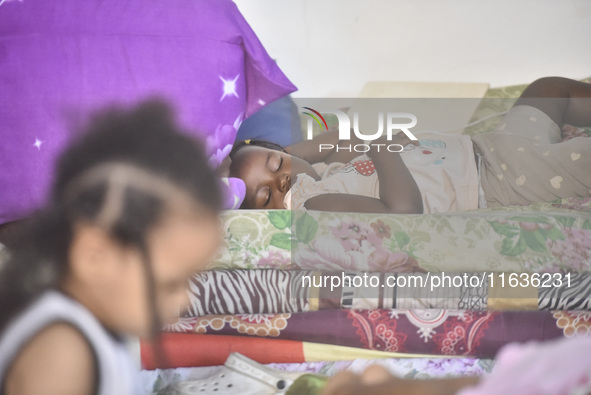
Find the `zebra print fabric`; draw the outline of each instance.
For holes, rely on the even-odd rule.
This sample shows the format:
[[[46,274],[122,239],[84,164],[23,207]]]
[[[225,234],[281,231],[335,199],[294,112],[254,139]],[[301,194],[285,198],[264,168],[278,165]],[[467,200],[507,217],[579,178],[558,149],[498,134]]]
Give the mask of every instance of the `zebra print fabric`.
[[[312,271],[292,271],[268,269],[269,270],[227,270],[205,271],[193,277],[189,283],[190,305],[187,313],[192,316],[201,316],[211,314],[229,314],[290,313],[308,311],[308,289],[301,286],[302,276],[311,275]]]
[[[561,287],[538,288],[538,310],[591,310],[591,273],[571,273],[570,278],[570,285],[565,281]]]
[[[322,283],[323,278],[340,275],[336,273],[301,270],[253,269],[247,270],[225,270],[205,271],[193,277],[190,283],[190,306],[185,315],[192,316],[235,314],[275,314],[346,308],[360,310],[386,308],[413,309],[454,309],[469,308],[473,310],[487,310],[489,293],[488,276],[481,277],[485,280],[480,286],[443,286],[432,289],[412,287],[383,286],[355,286],[350,284],[331,287],[330,282]],[[538,310],[591,310],[591,273],[571,273],[570,284],[564,280],[561,287],[538,287],[537,292]],[[402,277],[406,274],[368,273],[368,277],[379,277],[379,284],[384,284],[385,276]],[[347,273],[341,275],[348,277],[361,277],[364,273]],[[421,273],[411,275],[425,278],[429,274]],[[516,302],[520,301],[519,296],[507,296],[516,298]]]

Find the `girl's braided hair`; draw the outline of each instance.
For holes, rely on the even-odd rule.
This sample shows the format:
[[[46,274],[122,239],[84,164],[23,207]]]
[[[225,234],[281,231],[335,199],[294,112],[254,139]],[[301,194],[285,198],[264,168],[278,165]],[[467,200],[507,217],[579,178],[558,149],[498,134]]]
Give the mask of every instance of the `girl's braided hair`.
[[[142,255],[149,293],[152,321],[152,335],[156,338],[161,327],[157,313],[153,270],[147,242],[147,233],[155,227],[175,199],[181,198],[216,215],[220,210],[221,194],[216,176],[209,168],[204,151],[197,141],[189,137],[174,124],[171,110],[160,102],[148,102],[130,111],[110,110],[95,117],[84,135],[68,148],[59,159],[55,173],[55,180],[47,206],[31,218],[11,245],[10,257],[0,269],[0,332],[12,318],[46,290],[55,289],[69,269],[68,254],[73,237],[75,224],[84,221],[102,226],[112,237],[123,245],[137,248]]]
[[[284,147],[280,145],[266,140],[254,139],[245,140],[237,141],[234,145],[229,155],[230,159],[233,159],[237,152],[241,149],[245,147],[252,146],[257,146],[282,152],[287,153]]]

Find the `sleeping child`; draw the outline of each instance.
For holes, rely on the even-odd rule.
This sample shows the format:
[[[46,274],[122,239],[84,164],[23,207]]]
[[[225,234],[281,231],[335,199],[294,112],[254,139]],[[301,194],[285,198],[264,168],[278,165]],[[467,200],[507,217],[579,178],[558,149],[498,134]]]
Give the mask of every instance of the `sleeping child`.
[[[246,193],[242,208],[261,209],[306,209],[330,211],[388,213],[428,213],[461,211],[487,207],[528,204],[562,198],[591,195],[591,138],[581,137],[561,141],[562,125],[591,126],[591,84],[558,77],[546,77],[538,80],[528,86],[512,108],[492,132],[474,136],[430,133],[417,135],[419,140],[411,140],[403,133],[392,136],[392,140],[376,140],[368,152],[361,154],[338,149],[318,151],[319,144],[329,143],[338,148],[337,134],[328,132],[315,139],[285,148],[263,141],[250,140],[238,142],[231,152],[230,176],[242,179],[246,185]],[[393,144],[405,147],[400,153],[382,148]]]

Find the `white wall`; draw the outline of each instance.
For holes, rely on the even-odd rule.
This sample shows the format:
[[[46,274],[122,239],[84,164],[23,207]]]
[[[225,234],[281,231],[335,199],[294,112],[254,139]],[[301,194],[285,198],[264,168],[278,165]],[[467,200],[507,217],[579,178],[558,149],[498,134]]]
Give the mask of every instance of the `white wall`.
[[[299,89],[294,97],[355,97],[367,80],[467,82],[487,82],[494,86],[529,82],[541,76],[558,75],[574,78],[591,76],[591,1],[586,0],[287,0],[234,0],[271,55]]]

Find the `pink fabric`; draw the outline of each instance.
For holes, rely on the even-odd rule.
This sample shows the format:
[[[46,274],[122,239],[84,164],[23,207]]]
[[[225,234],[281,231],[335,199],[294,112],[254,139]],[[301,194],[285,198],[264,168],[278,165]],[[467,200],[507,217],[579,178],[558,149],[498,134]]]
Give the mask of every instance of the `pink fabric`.
[[[531,342],[523,344],[511,344],[503,348],[496,360],[495,367],[490,375],[484,377],[479,385],[459,392],[459,395],[518,394],[523,395],[538,395],[585,394],[591,393],[591,337],[565,339],[544,343]]]

